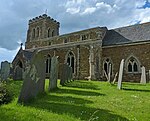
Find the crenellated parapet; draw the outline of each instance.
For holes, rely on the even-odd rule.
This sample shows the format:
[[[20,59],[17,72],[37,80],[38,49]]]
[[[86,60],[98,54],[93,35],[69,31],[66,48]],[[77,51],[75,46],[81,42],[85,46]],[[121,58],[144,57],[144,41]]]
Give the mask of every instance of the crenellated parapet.
[[[32,19],[29,20],[29,25],[27,35],[27,42],[31,42],[36,41],[43,39],[50,38],[56,36],[60,35],[59,34],[59,31],[60,23],[58,22],[54,19],[49,16],[46,15],[48,14],[44,14],[42,15],[41,15]]]
[[[54,19],[49,16],[46,15],[48,14],[44,14],[42,15],[41,15],[32,19],[29,20],[29,24],[32,24],[39,21],[40,20],[44,20],[45,19],[54,23],[58,25],[59,26],[61,24]]]

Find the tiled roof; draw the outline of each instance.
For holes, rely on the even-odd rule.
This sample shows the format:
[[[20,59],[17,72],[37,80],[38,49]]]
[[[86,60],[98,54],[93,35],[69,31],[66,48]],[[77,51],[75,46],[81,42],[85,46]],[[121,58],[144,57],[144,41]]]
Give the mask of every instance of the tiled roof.
[[[31,59],[33,55],[33,51],[31,51],[23,50],[23,53],[25,57],[27,60],[31,60]]]
[[[124,44],[128,43],[141,42],[150,40],[150,22],[142,24],[138,24],[130,26],[114,29],[108,30],[103,40],[103,46],[107,46],[116,45]]]

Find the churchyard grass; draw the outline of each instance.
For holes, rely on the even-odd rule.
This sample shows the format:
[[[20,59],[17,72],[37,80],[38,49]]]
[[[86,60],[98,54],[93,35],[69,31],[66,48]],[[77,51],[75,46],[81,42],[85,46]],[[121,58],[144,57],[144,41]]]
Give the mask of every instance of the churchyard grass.
[[[38,95],[38,97],[32,100],[27,104],[21,105],[17,103],[17,98],[19,94],[22,83],[22,81],[14,81],[9,84],[11,89],[14,94],[15,98],[11,103],[4,105],[0,105],[0,121],[79,121],[83,120],[88,121],[150,121],[150,84],[145,85],[134,83],[123,83],[123,90],[118,90],[116,84],[112,85],[106,82],[90,81],[76,81],[68,83],[67,85],[62,87],[58,84],[58,89],[54,90],[55,91],[48,92],[48,81],[47,79],[45,89],[46,87],[46,93]]]

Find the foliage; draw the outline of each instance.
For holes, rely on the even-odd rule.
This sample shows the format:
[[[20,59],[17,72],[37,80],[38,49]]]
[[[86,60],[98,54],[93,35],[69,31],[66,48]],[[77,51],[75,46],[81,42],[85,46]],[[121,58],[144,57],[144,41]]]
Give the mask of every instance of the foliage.
[[[11,91],[11,89],[10,91],[6,83],[4,82],[0,82],[0,105],[5,104],[6,104],[12,101],[13,97],[13,95]]]
[[[17,98],[19,94],[22,83],[21,81],[14,81],[11,86],[16,95],[16,99],[11,103],[4,105],[0,106],[0,117],[1,121],[30,121],[30,120],[35,121],[148,121],[150,118],[150,107],[149,109],[150,103],[150,84],[143,85],[135,83],[123,83],[123,90],[118,90],[116,84],[112,85],[108,83],[104,82],[92,81],[76,81],[69,83],[65,86],[58,85],[59,88],[56,90],[48,93],[48,86],[49,82],[46,80],[46,92],[44,95],[40,95],[35,99],[25,105],[21,105],[17,104]]]

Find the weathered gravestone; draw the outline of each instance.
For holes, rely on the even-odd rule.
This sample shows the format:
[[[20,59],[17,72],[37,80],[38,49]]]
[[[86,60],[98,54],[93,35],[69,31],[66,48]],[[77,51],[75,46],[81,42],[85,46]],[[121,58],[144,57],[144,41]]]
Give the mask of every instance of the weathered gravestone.
[[[10,63],[6,61],[2,62],[1,63],[1,79],[2,81],[6,81],[10,74]]]
[[[148,75],[149,79],[148,79],[150,83],[150,70],[148,70]]]
[[[60,84],[63,85],[67,82],[71,81],[72,79],[72,67],[71,67],[67,64],[63,64],[62,68],[62,72],[60,78]]]
[[[42,53],[42,52],[35,51],[32,58],[31,59],[27,64],[23,77],[23,85],[21,90],[20,95],[18,99],[18,102],[21,103],[23,102],[24,103],[28,102],[28,100],[37,96],[37,94],[44,92],[45,78],[45,59]]]
[[[108,81],[110,84],[111,80],[111,69],[112,67],[111,66],[113,65],[109,64],[109,68],[108,77]]]
[[[13,79],[16,80],[22,80],[23,76],[23,68],[22,68],[18,65],[17,65],[14,71]]]
[[[117,88],[120,90],[122,87],[122,81],[123,71],[124,63],[124,59],[122,59],[120,65],[119,73],[118,82]]]
[[[146,84],[146,76],[145,67],[143,65],[141,69],[142,70],[141,79],[140,83],[145,84]]]
[[[51,62],[51,66],[50,75],[50,79],[49,84],[50,82],[49,86],[49,90],[52,90],[57,88],[57,84],[58,74],[58,57],[54,56],[53,58],[52,56]]]

